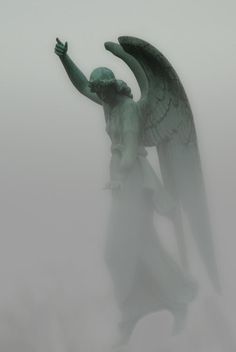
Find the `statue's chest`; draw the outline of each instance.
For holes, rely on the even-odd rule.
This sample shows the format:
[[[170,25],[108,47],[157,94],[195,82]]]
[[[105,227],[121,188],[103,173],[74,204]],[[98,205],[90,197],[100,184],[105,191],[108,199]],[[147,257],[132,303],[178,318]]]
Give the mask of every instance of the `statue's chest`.
[[[107,112],[106,117],[106,131],[111,139],[112,143],[121,143],[122,135],[122,126],[121,115],[119,109],[114,109],[112,110]]]

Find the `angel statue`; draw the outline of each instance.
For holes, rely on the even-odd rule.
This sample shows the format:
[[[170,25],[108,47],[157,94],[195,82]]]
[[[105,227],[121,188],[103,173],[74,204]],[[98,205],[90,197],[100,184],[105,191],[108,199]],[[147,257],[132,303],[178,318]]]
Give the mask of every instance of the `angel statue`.
[[[167,59],[153,46],[143,40],[133,37],[121,36],[118,43],[106,42],[105,48],[126,62],[136,78],[141,91],[141,98],[136,103],[129,87],[124,81],[117,79],[112,71],[104,66],[93,69],[89,81],[67,54],[69,44],[64,44],[57,38],[55,52],[59,57],[71,81],[79,92],[103,107],[106,125],[106,131],[111,141],[110,181],[105,187],[111,190],[111,204],[104,256],[113,284],[115,297],[121,314],[119,325],[120,344],[126,345],[138,321],[149,313],[166,309],[173,314],[174,321],[173,330],[177,332],[182,329],[190,302],[195,298],[197,291],[197,284],[188,271],[188,255],[184,239],[183,212],[189,221],[191,230],[210,279],[215,287],[219,287],[218,274],[208,216],[196,135],[192,113],[186,94],[177,74]],[[155,213],[167,216],[172,225],[179,250],[179,260],[173,258],[165,248],[157,234],[154,224]],[[163,184],[147,159],[146,147],[156,147],[158,156]]]

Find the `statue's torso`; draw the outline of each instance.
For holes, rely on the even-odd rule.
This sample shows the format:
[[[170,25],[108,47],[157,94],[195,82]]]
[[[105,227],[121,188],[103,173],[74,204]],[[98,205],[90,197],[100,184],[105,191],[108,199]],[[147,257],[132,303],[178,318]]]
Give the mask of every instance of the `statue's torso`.
[[[104,108],[106,124],[106,131],[110,138],[112,143],[112,145],[118,144],[122,144],[122,123],[120,111],[120,107],[119,106],[114,108],[113,109],[108,106],[109,107]]]
[[[129,101],[124,101],[124,102],[112,108],[108,105],[107,104],[103,106],[104,110],[106,125],[106,131],[109,136],[111,140],[111,151],[119,150],[122,151],[124,146],[124,140],[123,142],[124,132],[124,119],[129,117],[128,116],[126,117],[125,109],[127,109],[127,103],[129,103]],[[140,144],[139,149],[142,155],[146,155],[146,152],[140,141]],[[137,119],[139,119],[139,112],[137,108]]]

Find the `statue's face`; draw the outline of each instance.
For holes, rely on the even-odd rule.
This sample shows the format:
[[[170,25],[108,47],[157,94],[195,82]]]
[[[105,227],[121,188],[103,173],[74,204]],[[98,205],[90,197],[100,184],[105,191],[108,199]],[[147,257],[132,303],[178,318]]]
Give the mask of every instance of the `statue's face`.
[[[115,85],[108,85],[106,86],[101,86],[95,91],[98,97],[103,101],[107,103],[112,103],[115,99],[117,92],[116,94],[116,90],[114,86]]]

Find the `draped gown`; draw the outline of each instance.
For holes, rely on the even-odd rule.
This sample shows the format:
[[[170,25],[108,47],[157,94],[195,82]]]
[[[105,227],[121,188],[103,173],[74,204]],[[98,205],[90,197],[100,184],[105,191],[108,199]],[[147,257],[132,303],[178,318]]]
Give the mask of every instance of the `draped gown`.
[[[111,207],[105,246],[105,258],[113,283],[115,296],[121,313],[122,319],[120,323],[120,328],[126,330],[130,334],[138,320],[150,313],[162,310],[168,310],[174,315],[177,326],[185,314],[188,305],[196,295],[196,286],[192,279],[182,271],[180,267],[163,247],[154,226],[154,213],[167,214],[173,208],[173,203],[155,172],[147,159],[147,153],[140,142],[135,161],[124,182],[121,190],[112,192],[111,197]],[[140,135],[140,127],[136,120],[119,114],[119,109],[113,114],[106,114],[106,130],[111,140],[111,147],[112,157],[121,158],[124,151],[124,134],[130,132]]]

